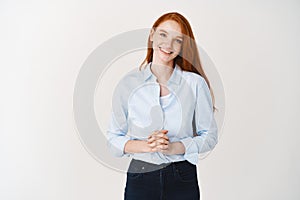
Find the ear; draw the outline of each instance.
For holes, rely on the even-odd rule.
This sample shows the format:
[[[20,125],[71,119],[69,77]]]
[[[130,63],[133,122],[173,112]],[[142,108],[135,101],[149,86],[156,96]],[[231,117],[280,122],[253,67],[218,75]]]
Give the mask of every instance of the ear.
[[[153,36],[155,31],[153,27],[150,31],[150,33],[149,38],[152,43],[153,41]]]

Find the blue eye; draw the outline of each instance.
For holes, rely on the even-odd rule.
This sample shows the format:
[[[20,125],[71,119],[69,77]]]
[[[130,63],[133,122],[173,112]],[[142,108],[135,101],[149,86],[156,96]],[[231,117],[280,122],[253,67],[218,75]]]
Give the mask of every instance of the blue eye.
[[[160,33],[160,36],[164,37],[168,36],[164,33]]]
[[[176,42],[180,44],[182,44],[182,40],[178,39],[176,39]]]

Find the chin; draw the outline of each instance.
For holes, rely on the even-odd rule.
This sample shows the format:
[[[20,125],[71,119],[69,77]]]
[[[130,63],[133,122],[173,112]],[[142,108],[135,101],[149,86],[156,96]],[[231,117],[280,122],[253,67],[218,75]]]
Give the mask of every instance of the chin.
[[[173,61],[175,59],[173,58],[168,58],[160,57],[160,60],[164,63],[166,64]]]

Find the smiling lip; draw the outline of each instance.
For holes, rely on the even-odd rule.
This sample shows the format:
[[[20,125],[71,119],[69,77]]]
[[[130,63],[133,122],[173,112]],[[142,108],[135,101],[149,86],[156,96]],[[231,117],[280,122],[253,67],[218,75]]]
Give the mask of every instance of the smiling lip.
[[[168,51],[160,47],[159,46],[160,51],[161,51],[166,54],[172,54],[174,52],[172,51]]]

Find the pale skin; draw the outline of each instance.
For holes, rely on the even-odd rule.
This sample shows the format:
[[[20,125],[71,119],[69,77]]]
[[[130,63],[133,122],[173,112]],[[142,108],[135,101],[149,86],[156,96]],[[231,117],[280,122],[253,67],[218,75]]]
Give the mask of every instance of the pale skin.
[[[177,22],[170,20],[166,20],[168,21],[162,22],[154,31],[152,28],[150,35],[150,39],[153,43],[153,56],[151,68],[152,73],[157,77],[157,81],[160,85],[160,95],[163,96],[169,94],[169,90],[163,85],[166,85],[173,71],[174,58],[180,53],[182,44],[182,38],[181,28]],[[184,145],[180,142],[169,142],[169,139],[167,135],[168,130],[157,130],[150,133],[147,140],[130,140],[125,144],[124,151],[126,153],[136,153],[159,152],[168,155],[181,154],[185,154],[185,149]]]

